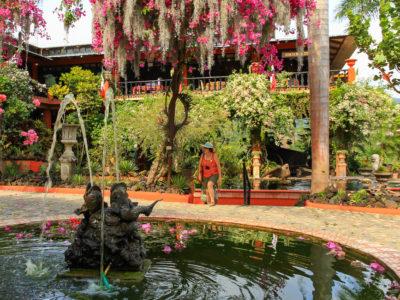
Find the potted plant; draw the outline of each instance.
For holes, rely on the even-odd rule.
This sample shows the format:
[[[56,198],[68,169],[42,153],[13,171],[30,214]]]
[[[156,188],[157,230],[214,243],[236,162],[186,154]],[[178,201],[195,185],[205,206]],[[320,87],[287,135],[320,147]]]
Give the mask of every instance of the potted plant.
[[[374,175],[378,181],[386,181],[390,178],[392,177],[392,172],[390,172],[388,168],[385,166],[380,166],[376,172],[374,172]]]

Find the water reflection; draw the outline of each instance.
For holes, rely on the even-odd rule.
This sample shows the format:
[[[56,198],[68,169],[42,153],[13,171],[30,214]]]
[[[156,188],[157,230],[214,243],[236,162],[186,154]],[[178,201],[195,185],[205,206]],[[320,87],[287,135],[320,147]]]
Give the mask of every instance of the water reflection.
[[[15,239],[16,231],[0,235],[0,299],[106,299],[185,299],[347,299],[383,299],[390,283],[393,279],[390,274],[377,275],[367,267],[373,258],[363,257],[346,249],[346,256],[344,260],[338,260],[329,254],[322,241],[314,242],[280,234],[207,224],[203,225],[176,223],[157,223],[152,226],[153,230],[148,234],[143,233],[152,264],[143,281],[132,286],[125,286],[117,283],[113,294],[105,294],[94,287],[96,282],[92,280],[57,280],[56,275],[66,268],[63,255],[66,246],[63,240],[42,242],[35,238],[20,240]],[[49,276],[34,279],[25,275],[25,263],[27,259],[37,259],[44,251],[46,255],[44,261],[49,270]],[[185,244],[185,248],[177,249],[172,245],[179,240]],[[361,268],[350,267],[351,261],[361,260]],[[172,253],[166,254],[162,250],[165,245],[171,245]],[[193,232],[188,229],[196,229],[197,233],[186,237],[182,232]]]

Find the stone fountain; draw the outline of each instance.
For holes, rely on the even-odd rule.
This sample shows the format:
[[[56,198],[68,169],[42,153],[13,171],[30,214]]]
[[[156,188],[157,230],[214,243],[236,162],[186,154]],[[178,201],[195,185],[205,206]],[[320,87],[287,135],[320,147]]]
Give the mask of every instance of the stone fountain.
[[[72,176],[75,163],[77,159],[72,149],[75,144],[77,144],[77,138],[76,138],[79,125],[71,124],[64,124],[62,128],[62,138],[61,142],[63,143],[65,148],[64,152],[60,158],[61,168],[61,180],[65,181],[69,180]]]
[[[144,262],[146,254],[142,239],[138,231],[138,225],[137,218],[142,214],[149,216],[156,204],[159,200],[148,206],[139,206],[137,202],[133,202],[128,198],[127,187],[124,183],[116,183],[111,188],[111,207],[104,203],[105,210],[104,227],[104,266],[111,266],[112,270],[123,270],[137,272],[143,270]],[[92,186],[88,184],[84,197],[84,204],[74,212],[79,215],[83,214],[84,218],[78,228],[72,244],[68,248],[65,253],[65,261],[70,268],[88,269],[96,269],[100,266],[101,244],[101,208],[103,200],[101,190],[97,185]]]

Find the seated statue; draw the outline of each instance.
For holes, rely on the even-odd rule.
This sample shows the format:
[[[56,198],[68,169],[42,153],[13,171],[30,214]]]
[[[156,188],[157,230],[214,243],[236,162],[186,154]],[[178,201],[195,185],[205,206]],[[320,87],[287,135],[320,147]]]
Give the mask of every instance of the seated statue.
[[[145,256],[145,252],[142,239],[138,231],[138,225],[137,220],[140,214],[149,216],[159,200],[148,206],[139,206],[137,202],[133,202],[128,198],[127,187],[124,183],[116,183],[111,187],[110,208],[104,201],[104,264],[107,265],[111,263],[113,269],[125,269],[135,271],[141,270]],[[84,218],[77,230],[74,240],[65,253],[65,259],[69,267],[78,268],[95,268],[99,267],[100,261],[101,239],[101,207],[103,200],[101,189],[97,186],[88,184],[84,197],[84,203],[81,208],[75,211],[78,215],[83,214]]]

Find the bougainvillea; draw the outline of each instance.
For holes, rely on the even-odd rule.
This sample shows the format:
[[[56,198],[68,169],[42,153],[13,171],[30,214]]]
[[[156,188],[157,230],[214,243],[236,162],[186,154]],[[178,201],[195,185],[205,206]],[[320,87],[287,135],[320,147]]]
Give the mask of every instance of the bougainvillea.
[[[82,4],[81,0],[61,0],[59,7],[54,11],[58,14],[59,19],[63,21],[65,29],[68,31],[71,26],[73,26],[74,22],[78,21],[81,17],[86,15],[86,13],[83,8],[83,4]]]
[[[276,56],[276,48],[269,44],[276,30],[281,30],[287,33],[298,33],[300,48],[306,42],[303,25],[308,23],[309,18],[315,7],[315,0],[160,0],[131,1],[121,0],[91,0],[93,7],[93,45],[99,50],[103,50],[105,55],[105,66],[110,68],[117,66],[124,75],[126,61],[134,61],[136,74],[139,74],[140,52],[144,53],[161,61],[168,61],[176,65],[181,58],[191,56],[198,60],[203,71],[213,65],[214,47],[220,46],[224,54],[226,46],[235,47],[237,58],[244,60],[248,51],[255,50],[261,53],[265,64],[280,69],[281,65]],[[296,28],[292,28],[292,20],[295,20]]]
[[[41,0],[2,0],[0,3],[0,59],[8,59],[12,57],[16,61],[21,62],[20,55],[24,42],[27,42],[30,36],[35,35],[46,36],[45,27],[46,27],[46,23],[43,17],[43,12],[38,5]]]

